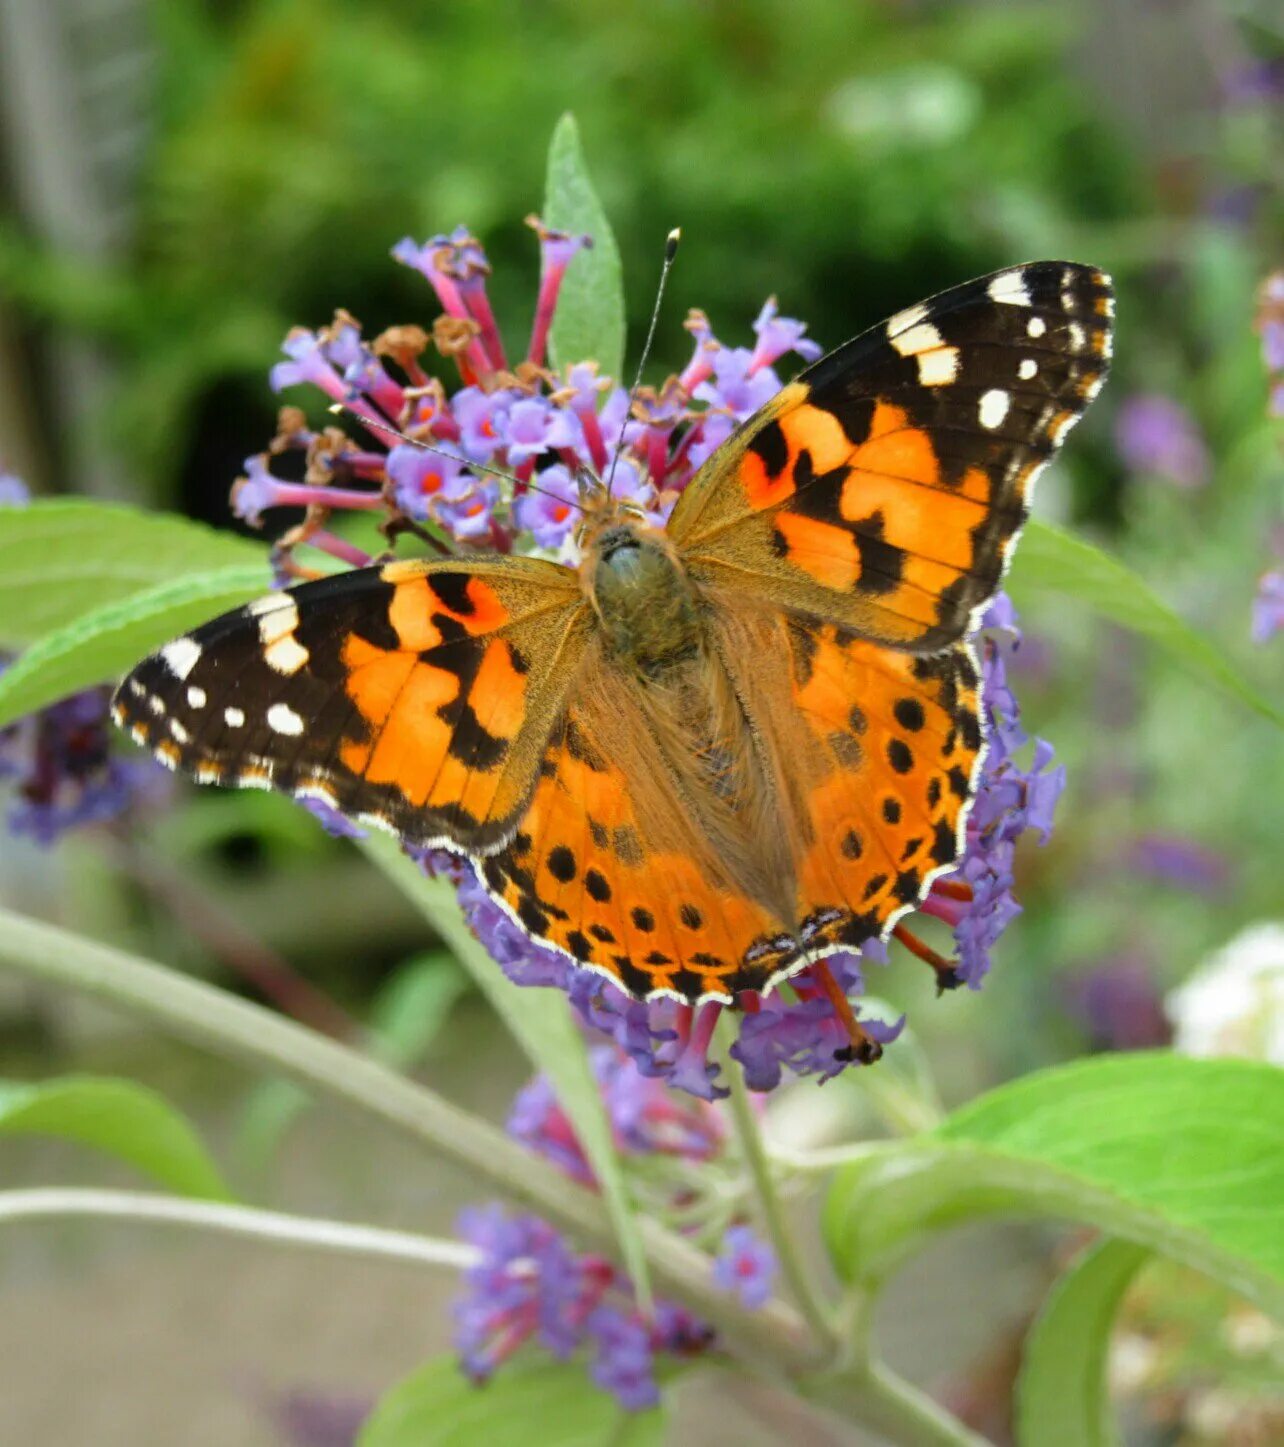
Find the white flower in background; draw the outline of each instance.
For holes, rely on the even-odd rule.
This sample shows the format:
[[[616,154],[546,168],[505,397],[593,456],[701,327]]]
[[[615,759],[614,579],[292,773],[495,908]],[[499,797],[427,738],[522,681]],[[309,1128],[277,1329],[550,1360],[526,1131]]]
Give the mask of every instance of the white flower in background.
[[[1174,1027],[1174,1049],[1193,1056],[1242,1056],[1284,1066],[1284,922],[1263,922],[1249,926],[1209,958],[1197,972],[1165,998],[1165,1010]]]

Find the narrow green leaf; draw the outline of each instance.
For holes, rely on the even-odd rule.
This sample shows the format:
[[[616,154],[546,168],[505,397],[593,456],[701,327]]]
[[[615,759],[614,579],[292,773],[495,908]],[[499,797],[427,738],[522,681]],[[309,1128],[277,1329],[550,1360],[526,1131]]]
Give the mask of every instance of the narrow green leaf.
[[[453,1007],[468,988],[468,979],[450,954],[443,951],[433,951],[416,956],[402,964],[380,989],[372,1000],[369,1024],[371,1035],[370,1051],[374,1057],[399,1069],[407,1069],[418,1063],[443,1028]]]
[[[1180,666],[1284,728],[1284,712],[1260,695],[1230,664],[1220,649],[1178,616],[1142,579],[1113,557],[1084,540],[1042,521],[1030,520],[1015,558],[1010,585],[1018,601],[1037,592],[1065,594],[1076,598],[1099,615],[1137,633],[1164,649]]]
[[[649,1274],[626,1183],[601,1094],[592,1072],[584,1039],[574,1022],[568,1002],[557,989],[520,988],[509,981],[472,932],[460,910],[453,886],[445,879],[430,879],[385,837],[366,840],[367,854],[406,894],[450,948],[537,1069],[548,1076],[598,1181],[615,1229],[623,1260],[644,1309],[651,1301]]]
[[[188,1123],[159,1094],[129,1081],[72,1075],[39,1083],[0,1082],[0,1134],[34,1134],[54,1136],[97,1149],[131,1166],[172,1191],[196,1197],[223,1200],[232,1199],[218,1171]]]
[[[1058,1282],[1027,1337],[1016,1392],[1017,1438],[1022,1447],[1116,1447],[1118,1440],[1108,1394],[1107,1369],[1113,1321],[1126,1290],[1149,1255],[1145,1248],[1127,1242],[1110,1241],[1087,1248]]]
[[[0,508],[0,647],[15,652],[94,609],[171,580],[258,560],[266,575],[266,551],[261,544],[177,516],[149,512],[120,503],[71,498],[35,501],[27,506]]]
[[[435,1358],[390,1390],[380,1401],[360,1432],[356,1447],[476,1447],[528,1447],[537,1442],[556,1442],[558,1447],[658,1447],[665,1437],[666,1415],[663,1407],[643,1413],[626,1413],[608,1394],[591,1383],[583,1363],[508,1363],[484,1387],[475,1386],[464,1377],[454,1357]]]
[[[0,677],[0,727],[78,690],[117,679],[149,652],[183,632],[268,590],[269,583],[264,561],[231,565],[170,580],[81,614],[38,639]]]
[[[1254,1301],[1267,1312],[1284,1316],[1284,1077],[1278,1068],[1243,1060],[1199,1060],[1159,1053],[1102,1057],[1036,1073],[981,1097],[925,1136],[867,1153],[837,1173],[825,1206],[825,1232],[836,1266],[847,1275],[869,1281],[880,1279],[932,1233],[984,1215],[1062,1216],[1088,1224],[1203,1271]]]
[[[612,229],[591,182],[574,116],[568,112],[561,117],[553,133],[549,149],[543,221],[549,226],[574,234],[587,233],[594,244],[573,257],[563,280],[549,338],[550,356],[555,367],[590,359],[597,360],[603,374],[620,381],[625,351],[625,310],[621,261]]]

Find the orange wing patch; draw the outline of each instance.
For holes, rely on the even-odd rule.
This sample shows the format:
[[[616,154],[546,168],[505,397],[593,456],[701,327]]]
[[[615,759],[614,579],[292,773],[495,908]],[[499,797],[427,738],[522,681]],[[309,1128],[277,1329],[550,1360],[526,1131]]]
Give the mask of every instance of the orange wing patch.
[[[792,694],[800,718],[830,766],[807,795],[807,841],[797,859],[797,913],[801,937],[809,952],[824,944],[854,946],[886,933],[898,915],[918,905],[934,876],[951,867],[960,853],[963,827],[983,749],[977,671],[969,647],[961,644],[928,659],[886,650],[810,620],[790,620],[790,647],[794,661]]]

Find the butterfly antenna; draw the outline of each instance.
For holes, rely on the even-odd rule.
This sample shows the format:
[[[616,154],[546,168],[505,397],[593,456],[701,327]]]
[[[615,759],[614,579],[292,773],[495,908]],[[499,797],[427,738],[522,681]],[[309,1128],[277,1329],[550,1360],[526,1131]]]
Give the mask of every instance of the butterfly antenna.
[[[459,454],[423,441],[404,432],[390,424],[368,416],[345,402],[338,401],[329,406],[328,411],[335,415],[349,414],[364,427],[384,433],[408,445],[464,463],[471,470],[485,472],[507,481],[518,491],[524,490],[551,496],[568,506],[583,510],[581,504],[553,493],[531,480],[521,480],[516,474],[488,463],[478,462],[465,458],[461,459]]]
[[[681,237],[680,228],[672,228],[666,239],[663,266],[647,334],[612,459],[611,465],[606,481],[606,497],[610,497],[615,473],[627,428],[640,387],[643,372],[653,341],[669,272],[674,261]]]

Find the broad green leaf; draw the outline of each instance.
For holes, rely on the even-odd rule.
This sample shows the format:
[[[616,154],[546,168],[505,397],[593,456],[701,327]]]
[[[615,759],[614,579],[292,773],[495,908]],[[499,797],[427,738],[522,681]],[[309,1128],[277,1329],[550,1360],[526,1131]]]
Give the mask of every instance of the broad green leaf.
[[[644,1310],[651,1300],[649,1277],[629,1195],[602,1097],[592,1072],[584,1039],[575,1025],[567,999],[556,989],[522,988],[509,981],[469,928],[449,880],[429,878],[389,840],[373,837],[364,843],[369,856],[409,897],[456,956],[537,1069],[547,1075],[570,1122],[601,1189],[616,1232],[623,1260]]]
[[[1060,1216],[1085,1223],[1173,1258],[1221,1281],[1275,1315],[1284,1313],[1284,1070],[1243,1060],[1198,1060],[1162,1053],[1099,1057],[1043,1071],[999,1088],[950,1116],[937,1130],[896,1146],[866,1148],[836,1175],[826,1203],[824,1229],[836,1266],[847,1276],[873,1281],[882,1277],[934,1231],[985,1215]]]
[[[586,233],[592,237],[592,247],[581,251],[572,259],[563,280],[549,338],[550,357],[555,367],[595,358],[603,374],[620,381],[625,350],[625,311],[621,261],[613,232],[590,179],[575,118],[568,112],[560,118],[550,141],[543,220],[548,226],[575,234]]]
[[[522,1447],[544,1442],[563,1447],[658,1447],[665,1435],[666,1415],[663,1407],[643,1413],[627,1413],[606,1393],[592,1384],[583,1363],[508,1363],[481,1388],[466,1380],[453,1356],[434,1359],[390,1390],[380,1401],[358,1435],[356,1447]]]
[[[94,1148],[130,1165],[172,1191],[196,1197],[225,1200],[231,1197],[218,1171],[188,1123],[159,1094],[129,1081],[72,1075],[39,1083],[0,1082],[0,1134],[33,1134],[54,1136]]]
[[[85,612],[32,643],[11,667],[0,674],[0,726],[84,688],[118,679],[145,655],[176,636],[268,590],[268,575],[262,562],[234,564],[177,578]]]
[[[1149,639],[1189,671],[1279,725],[1284,727],[1284,712],[1260,695],[1233,667],[1219,648],[1179,617],[1147,584],[1118,560],[1084,540],[1043,521],[1031,520],[1026,527],[1014,563],[1009,586],[1018,600],[1037,592],[1066,594],[1081,601],[1099,615]]]
[[[1016,1392],[1018,1440],[1022,1447],[1115,1447],[1118,1441],[1109,1400],[1107,1369],[1113,1321],[1127,1288],[1149,1255],[1145,1248],[1123,1241],[1109,1241],[1086,1249],[1058,1282],[1026,1338]]]
[[[0,647],[14,652],[89,612],[162,583],[239,564],[252,565],[257,561],[266,580],[267,555],[263,545],[177,516],[144,511],[125,504],[70,498],[31,502],[28,506],[0,508]]]

